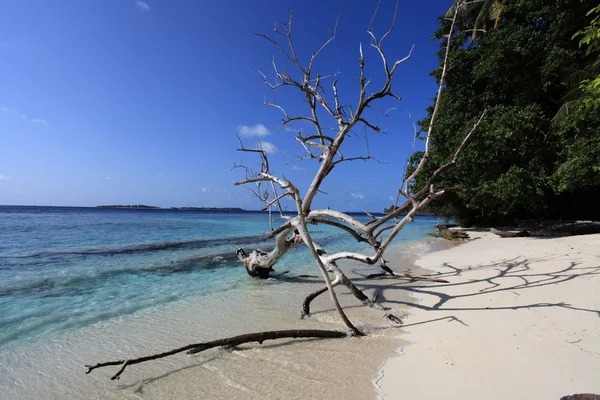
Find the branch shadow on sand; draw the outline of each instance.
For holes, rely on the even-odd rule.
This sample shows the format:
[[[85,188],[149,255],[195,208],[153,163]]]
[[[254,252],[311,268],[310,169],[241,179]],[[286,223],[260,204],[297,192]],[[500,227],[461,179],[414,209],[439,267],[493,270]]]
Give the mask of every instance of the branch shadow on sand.
[[[381,300],[388,303],[405,305],[429,311],[485,311],[508,310],[557,307],[575,311],[596,313],[600,318],[600,310],[591,309],[575,306],[566,302],[551,303],[542,301],[530,304],[512,304],[501,306],[471,307],[464,307],[452,306],[456,300],[502,292],[511,292],[518,296],[524,290],[565,283],[572,280],[594,275],[600,275],[600,266],[592,267],[578,267],[578,263],[570,262],[568,266],[545,272],[535,272],[530,266],[532,262],[550,261],[549,257],[532,260],[525,258],[517,257],[512,259],[486,265],[458,268],[448,263],[442,263],[443,271],[427,275],[430,277],[447,279],[462,277],[465,273],[478,270],[489,270],[492,274],[484,278],[463,280],[459,282],[443,283],[430,283],[414,282],[409,279],[393,277],[385,277],[377,279],[394,281],[382,288],[381,284],[370,283],[371,279],[363,278],[355,280],[363,290],[371,289],[379,292]],[[393,300],[391,295],[386,297],[386,292],[398,290],[412,292],[418,298],[432,296],[438,300],[432,305],[400,300]],[[457,287],[463,289],[461,294],[448,294],[443,289]]]

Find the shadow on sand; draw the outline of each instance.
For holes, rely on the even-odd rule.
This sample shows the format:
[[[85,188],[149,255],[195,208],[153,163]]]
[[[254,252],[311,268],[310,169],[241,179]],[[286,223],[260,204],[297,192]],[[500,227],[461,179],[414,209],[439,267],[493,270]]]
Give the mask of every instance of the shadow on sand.
[[[570,262],[568,266],[548,272],[534,272],[530,266],[532,261],[519,257],[495,263],[479,266],[470,266],[462,269],[455,267],[448,263],[443,263],[442,268],[447,270],[431,274],[427,276],[449,280],[462,276],[466,272],[478,270],[490,270],[491,275],[484,278],[464,280],[460,282],[450,283],[410,282],[410,280],[394,277],[385,277],[377,279],[394,281],[382,288],[381,284],[372,284],[366,277],[354,280],[362,290],[372,289],[380,292],[380,300],[393,304],[401,304],[429,311],[487,311],[529,309],[534,308],[557,307],[582,312],[596,313],[600,318],[600,310],[577,307],[565,302],[554,303],[542,302],[523,305],[515,305],[476,307],[460,307],[454,306],[455,301],[459,299],[484,295],[500,292],[511,292],[518,296],[525,290],[552,285],[556,285],[587,276],[600,274],[600,266],[594,267],[578,267],[578,263]],[[432,305],[428,305],[401,300],[391,300],[399,296],[386,296],[386,293],[398,290],[412,292],[417,297],[434,296],[438,300]],[[443,290],[451,287],[459,287],[463,290],[461,294],[448,294]],[[430,322],[451,318],[464,324],[455,317],[447,317],[430,320]],[[551,260],[547,258],[532,260],[536,262]]]

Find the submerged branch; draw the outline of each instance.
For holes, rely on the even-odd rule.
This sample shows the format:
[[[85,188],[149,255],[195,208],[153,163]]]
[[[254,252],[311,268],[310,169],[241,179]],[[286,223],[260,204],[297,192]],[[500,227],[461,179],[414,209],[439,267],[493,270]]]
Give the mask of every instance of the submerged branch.
[[[245,334],[217,340],[192,344],[165,352],[137,358],[100,363],[93,365],[84,365],[89,370],[85,373],[88,374],[95,369],[108,366],[122,365],[118,372],[110,378],[116,381],[124,371],[127,366],[166,357],[186,351],[189,354],[195,354],[215,347],[228,346],[236,346],[244,343],[257,342],[262,345],[263,341],[287,338],[343,338],[348,336],[347,332],[328,330],[306,329],[298,329],[294,330],[288,330],[270,331]]]

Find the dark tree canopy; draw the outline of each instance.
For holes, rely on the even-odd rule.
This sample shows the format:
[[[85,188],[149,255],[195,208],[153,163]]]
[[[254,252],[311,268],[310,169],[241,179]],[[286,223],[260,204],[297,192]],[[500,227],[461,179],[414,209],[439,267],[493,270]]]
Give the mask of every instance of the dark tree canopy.
[[[481,26],[481,12],[468,7],[482,7],[487,2],[470,4],[461,13],[455,28],[457,35],[453,42],[453,53],[434,133],[428,169],[432,170],[438,165],[450,159],[465,130],[474,124],[484,108],[489,110],[479,132],[456,167],[443,175],[440,185],[467,188],[467,193],[448,193],[428,210],[468,224],[508,222],[515,218],[575,218],[596,219],[600,217],[600,111],[596,105],[599,91],[586,90],[574,101],[570,101],[573,92],[590,81],[588,76],[598,73],[592,67],[598,60],[598,53],[579,46],[580,38],[574,37],[578,31],[586,33],[595,15],[586,15],[598,2],[587,0],[559,0],[550,2],[541,0],[508,0],[501,3],[502,7],[484,32],[473,35],[473,29]],[[434,39],[443,39],[451,23],[442,17]],[[443,47],[439,53],[440,67],[431,73],[439,80],[444,51]],[[427,128],[433,110],[432,106],[428,117],[419,122],[422,128]],[[422,154],[413,154],[411,162],[415,166]]]

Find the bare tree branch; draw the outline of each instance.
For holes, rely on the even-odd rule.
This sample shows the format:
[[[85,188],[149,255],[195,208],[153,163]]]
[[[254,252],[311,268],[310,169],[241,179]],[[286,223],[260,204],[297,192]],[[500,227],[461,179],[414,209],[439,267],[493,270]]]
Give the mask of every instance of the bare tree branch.
[[[368,242],[368,240],[363,237],[355,230],[348,226],[338,222],[322,218],[311,218],[311,222],[315,224],[320,224],[318,223],[329,225],[343,230],[347,232],[355,238],[359,242]]]
[[[444,87],[451,47],[451,40],[453,35],[454,29],[458,14],[459,7],[455,7],[455,9],[449,33],[447,37],[446,50],[443,64],[442,73],[440,79],[438,91],[433,112],[430,121],[425,142],[425,152],[420,162],[415,170],[405,182],[404,195],[408,198],[409,187],[410,183],[422,170],[429,157],[431,135],[439,108],[441,101],[442,92]]]
[[[235,346],[246,343],[253,342],[257,342],[260,344],[267,340],[272,340],[288,338],[342,338],[348,335],[344,332],[338,331],[316,330],[311,329],[309,330],[291,330],[273,331],[245,334],[228,338],[211,341],[192,344],[168,351],[143,357],[123,360],[105,362],[92,365],[86,365],[87,370],[86,375],[95,369],[110,366],[122,365],[121,367],[111,378],[111,380],[118,380],[127,367],[136,364],[148,361],[162,358],[187,351],[188,354],[195,354],[215,347],[230,346]]]
[[[272,206],[273,204],[277,203],[283,198],[287,196],[290,196],[290,193],[286,192],[278,196],[272,200],[267,203],[262,209],[262,210],[266,210]]]

